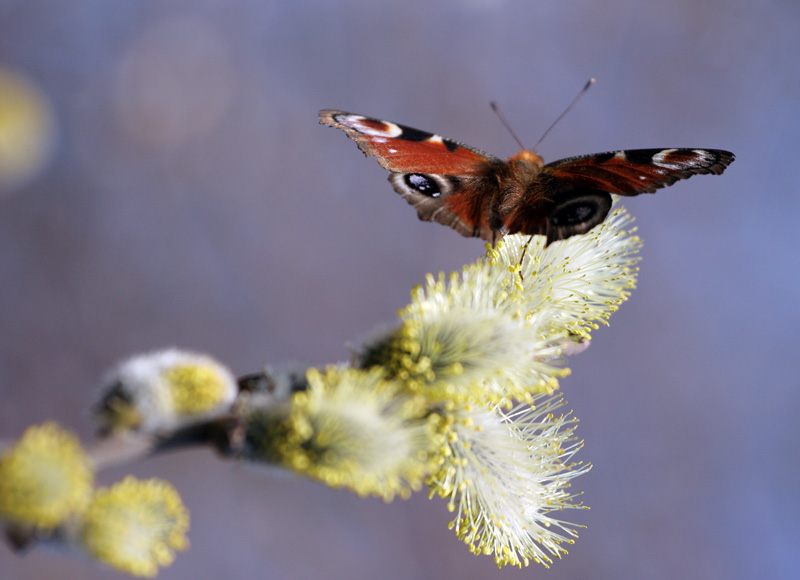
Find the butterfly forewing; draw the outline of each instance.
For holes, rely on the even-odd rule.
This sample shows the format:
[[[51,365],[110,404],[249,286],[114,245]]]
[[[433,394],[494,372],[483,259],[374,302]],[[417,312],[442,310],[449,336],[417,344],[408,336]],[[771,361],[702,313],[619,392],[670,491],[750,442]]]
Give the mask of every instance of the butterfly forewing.
[[[616,194],[629,196],[654,192],[658,189],[698,174],[721,174],[734,158],[730,152],[710,149],[642,149],[638,150],[626,150],[574,157],[557,161],[545,166],[544,171],[556,179],[561,180],[577,185]]]
[[[426,173],[461,176],[474,176],[480,174],[487,163],[500,163],[500,160],[488,154],[437,135],[394,123],[336,110],[322,110],[320,114],[320,123],[344,130],[367,156],[374,156],[383,167],[394,172]]]

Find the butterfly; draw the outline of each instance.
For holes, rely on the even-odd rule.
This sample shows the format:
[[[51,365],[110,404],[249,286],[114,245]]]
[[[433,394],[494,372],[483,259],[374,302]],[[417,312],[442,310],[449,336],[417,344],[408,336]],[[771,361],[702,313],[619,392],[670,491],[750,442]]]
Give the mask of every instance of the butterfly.
[[[524,148],[506,161],[472,147],[441,136],[391,122],[336,110],[323,110],[319,112],[320,123],[343,130],[368,157],[376,157],[379,164],[390,171],[389,179],[395,190],[415,208],[421,220],[438,222],[451,227],[465,237],[479,237],[493,244],[505,234],[544,235],[547,244],[589,231],[604,220],[611,208],[612,194],[631,196],[648,193],[698,174],[721,174],[734,159],[734,154],[724,150],[679,148],[622,150],[566,158],[545,165],[542,158],[535,152]]]

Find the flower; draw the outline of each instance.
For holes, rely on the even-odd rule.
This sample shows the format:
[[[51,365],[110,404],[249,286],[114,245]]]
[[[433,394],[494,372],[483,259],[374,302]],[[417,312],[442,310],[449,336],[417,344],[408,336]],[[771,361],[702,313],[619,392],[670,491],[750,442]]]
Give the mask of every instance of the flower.
[[[90,460],[83,450],[77,438],[52,421],[27,429],[21,438],[0,457],[0,518],[22,525],[29,525],[47,528],[55,527],[72,514],[81,512],[87,505],[91,495],[94,476]]]
[[[607,324],[607,320],[629,296],[636,283],[638,257],[641,241],[631,224],[633,219],[622,206],[615,205],[604,222],[583,235],[573,236],[545,247],[543,237],[537,236],[530,241],[526,236],[506,236],[501,244],[487,252],[487,260],[501,269],[508,269],[519,273],[518,297],[523,303],[522,310],[526,319],[539,326],[550,326],[588,338],[591,329],[597,327],[596,322]],[[521,260],[523,251],[526,257]]]
[[[575,496],[568,492],[571,479],[589,470],[591,465],[569,462],[583,443],[574,440],[575,418],[568,414],[554,414],[564,403],[557,397],[537,397],[537,407],[522,404],[507,413],[498,407],[488,409],[466,405],[454,405],[445,413],[448,420],[448,443],[443,455],[447,458],[440,470],[427,480],[432,493],[449,499],[448,508],[456,514],[451,524],[459,538],[467,544],[473,553],[493,554],[499,566],[509,564],[521,566],[532,561],[546,565],[566,552],[561,543],[572,544],[577,534],[571,525],[550,515],[553,511],[585,507],[573,502]]]
[[[119,364],[107,377],[105,391],[95,410],[104,430],[136,430],[144,432],[151,432],[173,427],[180,423],[211,415],[216,412],[227,409],[235,399],[237,392],[236,380],[228,369],[209,356],[175,349],[170,349],[133,357]]]
[[[50,102],[39,88],[28,79],[10,70],[0,68],[0,193],[8,191],[33,178],[42,171],[51,157],[55,140],[55,118]]]
[[[405,321],[399,328],[365,345],[359,365],[368,368],[379,366],[413,392],[420,394],[435,404],[453,401],[483,401],[490,403],[525,398],[531,393],[540,391],[551,392],[558,386],[558,379],[570,372],[541,356],[540,350],[544,345],[537,329],[520,317],[514,318],[488,308],[481,310],[455,306],[445,301],[432,301],[422,304],[415,300],[404,314]],[[448,290],[435,290],[446,297]],[[415,306],[422,306],[418,312],[411,312]]]
[[[403,381],[407,388],[435,402],[472,402],[510,405],[512,400],[530,401],[535,394],[552,393],[569,370],[563,367],[565,355],[581,351],[588,343],[591,328],[606,320],[627,297],[634,284],[639,240],[626,228],[631,220],[622,208],[614,208],[608,220],[584,236],[577,236],[545,246],[542,236],[506,236],[493,248],[488,245],[486,257],[449,275],[428,276],[425,285],[413,289],[411,303],[400,312],[401,325],[364,343],[357,362],[361,368],[381,367],[390,377]]]
[[[124,572],[137,576],[154,577],[160,568],[173,563],[176,551],[184,550],[189,546],[185,534],[189,526],[189,516],[178,493],[169,483],[155,478],[143,481],[129,476],[111,487],[97,490],[85,515],[78,539],[81,546],[96,559]]]
[[[411,490],[420,488],[423,477],[432,469],[431,454],[441,444],[436,430],[438,416],[427,413],[418,398],[406,396],[396,383],[386,381],[379,370],[366,371],[350,368],[329,367],[323,371],[311,368],[307,373],[308,389],[294,394],[289,402],[282,406],[253,410],[246,423],[246,457],[271,463],[279,463],[299,473],[315,478],[332,487],[345,487],[361,495],[376,495],[389,502],[395,495],[407,496]]]

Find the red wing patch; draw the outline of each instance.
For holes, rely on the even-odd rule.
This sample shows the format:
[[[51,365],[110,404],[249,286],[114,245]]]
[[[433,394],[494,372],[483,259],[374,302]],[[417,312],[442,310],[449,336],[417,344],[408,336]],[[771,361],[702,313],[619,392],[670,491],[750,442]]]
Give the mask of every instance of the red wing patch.
[[[437,135],[390,122],[344,112],[324,109],[320,114],[320,123],[338,128],[346,132],[367,156],[375,157],[384,168],[394,172],[408,172],[463,176],[476,176],[485,172],[487,166],[500,161],[496,158],[483,152]]]

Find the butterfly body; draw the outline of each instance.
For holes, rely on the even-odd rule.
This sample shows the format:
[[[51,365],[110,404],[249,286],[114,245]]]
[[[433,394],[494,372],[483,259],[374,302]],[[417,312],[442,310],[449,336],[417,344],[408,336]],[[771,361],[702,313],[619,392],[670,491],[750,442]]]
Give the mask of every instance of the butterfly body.
[[[386,121],[334,110],[322,110],[319,122],[346,131],[366,155],[373,157],[390,172],[389,182],[416,209],[420,219],[448,225],[465,236],[480,237],[493,243],[506,234],[545,235],[548,243],[586,232],[604,220],[611,207],[611,194],[628,196],[654,192],[658,189],[696,174],[721,174],[734,158],[730,152],[711,149],[649,149],[620,151],[573,157],[547,164],[535,151],[524,149],[506,161],[474,148],[440,136]]]

